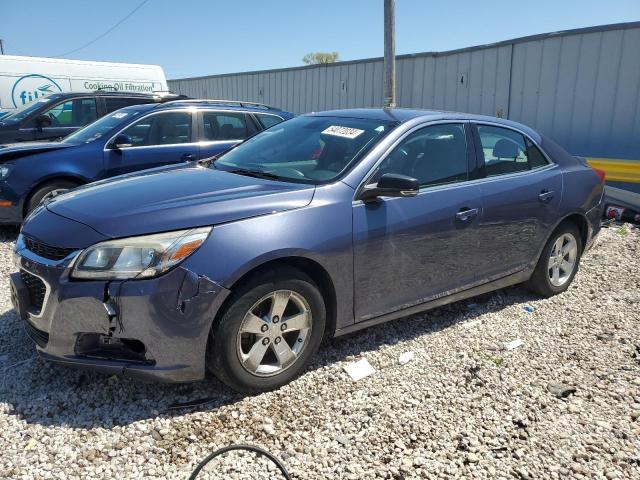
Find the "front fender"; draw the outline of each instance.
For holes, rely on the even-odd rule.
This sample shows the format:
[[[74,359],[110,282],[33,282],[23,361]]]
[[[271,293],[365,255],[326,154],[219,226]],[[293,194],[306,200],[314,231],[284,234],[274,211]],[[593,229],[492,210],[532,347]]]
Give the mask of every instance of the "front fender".
[[[214,226],[211,235],[200,249],[185,261],[185,265],[229,290],[238,279],[267,262],[281,258],[304,258],[316,262],[326,271],[336,293],[337,317],[337,328],[353,323],[353,275],[351,198],[354,190],[343,184],[319,187],[310,205],[302,208],[250,218]]]

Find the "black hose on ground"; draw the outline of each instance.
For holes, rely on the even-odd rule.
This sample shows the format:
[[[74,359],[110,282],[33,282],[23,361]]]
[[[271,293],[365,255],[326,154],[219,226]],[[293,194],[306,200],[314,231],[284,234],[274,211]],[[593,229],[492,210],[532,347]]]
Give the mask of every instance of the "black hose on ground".
[[[243,450],[253,452],[266,457],[276,465],[286,480],[291,480],[289,473],[280,460],[267,451],[258,447],[249,445],[229,445],[231,446],[224,447],[210,454],[200,462],[194,470],[188,480],[195,480],[200,471],[214,458],[230,451]]]

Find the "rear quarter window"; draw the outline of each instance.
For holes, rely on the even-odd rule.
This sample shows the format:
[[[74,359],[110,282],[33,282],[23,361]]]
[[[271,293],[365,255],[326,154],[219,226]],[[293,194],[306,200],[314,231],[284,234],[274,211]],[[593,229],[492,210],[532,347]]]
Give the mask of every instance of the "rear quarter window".
[[[265,114],[255,114],[259,122],[264,129],[266,129],[283,121],[281,117],[275,115]]]

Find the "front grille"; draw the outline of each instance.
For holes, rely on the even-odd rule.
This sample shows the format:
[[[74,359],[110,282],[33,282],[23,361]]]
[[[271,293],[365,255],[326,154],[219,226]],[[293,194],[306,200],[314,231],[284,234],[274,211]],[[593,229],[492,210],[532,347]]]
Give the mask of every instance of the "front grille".
[[[44,348],[47,346],[49,339],[49,334],[34,327],[29,321],[30,320],[25,319],[24,322],[25,329],[28,335],[39,347]]]
[[[20,272],[21,278],[28,290],[30,302],[30,311],[36,315],[40,313],[42,309],[46,293],[46,287],[44,282],[38,277],[28,272],[21,270]]]
[[[63,248],[51,246],[36,240],[30,237],[26,236],[24,238],[25,245],[29,251],[30,251],[41,257],[53,260],[62,260],[77,249],[71,248]]]

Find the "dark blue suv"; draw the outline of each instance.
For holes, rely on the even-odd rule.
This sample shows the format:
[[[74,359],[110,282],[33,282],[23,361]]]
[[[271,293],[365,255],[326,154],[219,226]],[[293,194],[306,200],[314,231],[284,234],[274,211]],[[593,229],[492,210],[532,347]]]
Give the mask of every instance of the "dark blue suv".
[[[258,132],[287,119],[292,118],[293,114],[260,104],[244,102],[208,100],[180,100],[159,104],[135,105],[118,110],[57,142],[35,142],[0,146],[0,224],[17,224],[45,198],[90,182],[131,172],[160,166],[194,161],[218,154]]]

